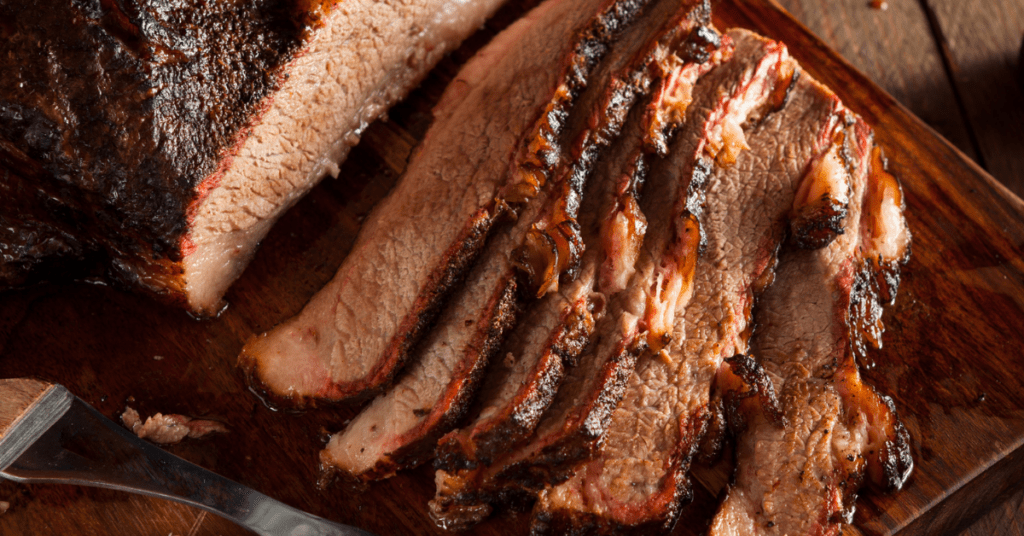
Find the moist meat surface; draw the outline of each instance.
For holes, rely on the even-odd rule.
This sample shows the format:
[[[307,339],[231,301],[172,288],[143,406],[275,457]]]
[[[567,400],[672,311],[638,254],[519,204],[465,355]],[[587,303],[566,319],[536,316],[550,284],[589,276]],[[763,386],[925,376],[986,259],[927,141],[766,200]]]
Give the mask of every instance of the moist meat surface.
[[[673,225],[657,225],[645,237],[639,260],[623,293],[604,288],[605,310],[597,323],[594,343],[561,388],[550,411],[543,418],[534,437],[524,446],[511,450],[490,467],[437,475],[438,493],[431,505],[431,514],[441,522],[459,526],[484,511],[480,505],[516,487],[535,490],[563,480],[578,460],[590,453],[603,433],[612,409],[617,404],[637,353],[645,347],[642,334],[658,323],[647,320],[673,314],[680,299],[685,300],[691,275],[673,276],[683,278],[675,292],[680,297],[669,297],[673,291],[649,295],[662,265],[694,266],[687,262],[687,249],[674,243]],[[607,152],[608,161],[599,161],[598,177],[613,184],[593,224],[604,227],[619,209],[621,184],[638,190],[643,181],[637,152],[659,121],[659,109],[683,98],[693,100],[680,136],[688,142],[672,149],[677,150],[659,174],[653,174],[638,216],[657,223],[681,220],[700,196],[702,176],[708,170],[698,164],[705,150],[723,152],[724,124],[743,121],[746,115],[770,102],[782,57],[781,50],[766,46],[764,41],[746,34],[738,34],[737,57],[700,79],[681,80],[678,76],[693,67],[680,66],[662,81],[676,86],[674,95],[662,95],[646,109],[633,111],[644,120],[633,119],[623,140]],[[566,289],[593,284],[601,256],[615,254],[614,250],[595,255],[602,250],[598,246],[586,254],[579,279]],[[453,469],[443,448],[439,460],[441,468]],[[691,233],[692,257],[699,239]],[[694,174],[696,184],[690,184],[689,174]]]
[[[576,112],[569,118],[568,138],[576,140],[557,174],[561,183],[555,186],[558,195],[552,196],[543,216],[534,223],[527,238],[562,236],[573,234],[581,245],[587,243],[586,260],[577,259],[559,267],[564,252],[560,243],[550,247],[530,241],[517,251],[541,247],[540,253],[529,257],[542,260],[543,268],[534,267],[524,276],[529,281],[542,274],[541,293],[556,290],[528,309],[526,318],[512,334],[510,342],[502,352],[510,354],[509,364],[495,363],[482,393],[480,414],[469,427],[445,439],[441,463],[461,465],[474,458],[486,463],[530,433],[557,390],[563,369],[575,362],[593,329],[593,260],[602,254],[595,241],[600,215],[609,211],[617,177],[608,176],[606,162],[598,160],[595,176],[590,177],[597,155],[615,151],[626,143],[616,140],[636,99],[646,92],[661,69],[675,57],[672,52],[707,15],[706,6],[691,2],[657,1],[618,39],[582,95]],[[558,280],[575,273],[576,279],[561,286]],[[538,286],[528,284],[525,293],[532,295]],[[546,252],[554,250],[551,263]],[[661,30],[652,33],[651,28],[661,26]],[[581,215],[577,226],[577,210]]]
[[[377,398],[354,419],[342,433],[334,435],[320,457],[322,469],[340,472],[346,479],[371,480],[391,476],[395,470],[415,466],[431,457],[438,438],[452,427],[463,414],[491,357],[501,344],[505,332],[515,321],[517,305],[515,274],[507,253],[520,242],[528,227],[528,219],[537,215],[539,205],[532,205],[523,210],[521,223],[508,230],[504,230],[486,247],[481,260],[470,272],[467,283],[456,291],[442,312],[437,325],[416,348],[413,362],[386,393]]]
[[[502,480],[502,470],[512,457],[530,449],[524,446],[517,446],[514,438],[476,437],[476,428],[448,435],[438,446],[437,494],[431,504],[431,515],[442,526],[449,528],[464,528],[473,525],[491,512],[491,504],[502,490],[493,480]],[[595,273],[594,262],[599,250],[587,248],[577,279],[548,294],[532,308],[524,322],[511,336],[513,344],[521,337],[535,336],[537,341],[522,341],[526,351],[543,350],[549,341],[548,337],[567,321],[573,322],[574,310],[590,317],[584,337],[588,339],[594,326],[592,313],[602,317],[604,306],[589,312]],[[635,108],[623,132],[623,139],[604,152],[598,162],[592,184],[585,197],[581,220],[585,239],[594,237],[593,227],[600,222],[595,206],[608,205],[615,193],[616,173],[628,168],[627,158],[639,144],[641,110]],[[485,387],[484,396],[481,416],[473,425],[480,427],[499,417],[506,404],[505,400],[521,390],[521,378],[533,379],[531,367],[520,365],[521,356],[513,356],[509,363],[495,363],[500,368],[487,379],[492,384]],[[583,354],[575,366],[559,361],[559,371],[569,375],[568,384],[559,386],[555,400],[564,399],[566,389],[572,387],[574,376],[591,369],[589,356]],[[534,428],[540,420],[539,437],[548,437],[553,431],[544,432],[552,412],[562,414],[573,408],[557,403],[549,409],[545,406],[543,415],[528,414]],[[488,448],[488,443],[503,440],[504,449]],[[531,446],[539,441],[535,436],[526,443]],[[532,318],[540,321],[532,325],[524,323]]]
[[[621,100],[633,97],[609,91],[609,81],[625,78],[647,78],[636,73],[646,65],[646,43],[658,35],[647,37],[646,26],[662,19],[664,8],[675,9],[676,4],[669,2],[647,12],[639,21],[628,23],[627,36],[608,41],[609,52],[589,79],[559,137],[585,140],[576,145],[577,160],[565,163],[562,169],[572,170],[569,174],[555,172],[556,176],[541,183],[539,195],[519,211],[517,222],[507,231],[502,230],[488,246],[464,285],[447,304],[438,324],[415,351],[413,368],[383,397],[374,402],[370,410],[361,414],[344,433],[335,436],[321,457],[322,464],[363,479],[388,475],[393,468],[411,465],[425,458],[439,435],[452,426],[476,390],[478,378],[515,316],[515,272],[511,245],[524,244],[527,235],[546,223],[554,207],[576,204],[592,164],[583,154],[590,153],[589,146],[598,146],[596,131],[600,131],[606,144],[618,133],[621,117],[612,109]],[[685,3],[681,8],[685,14],[692,11],[692,7]],[[639,90],[628,85],[621,93]],[[592,124],[593,117],[605,119]]]

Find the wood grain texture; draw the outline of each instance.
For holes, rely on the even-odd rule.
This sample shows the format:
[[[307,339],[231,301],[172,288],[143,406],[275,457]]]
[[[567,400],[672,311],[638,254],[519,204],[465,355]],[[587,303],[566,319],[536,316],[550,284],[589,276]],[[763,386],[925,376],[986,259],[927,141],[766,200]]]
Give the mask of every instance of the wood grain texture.
[[[328,433],[341,429],[359,408],[342,406],[295,414],[271,412],[248,391],[234,365],[237,353],[248,338],[293,315],[332,275],[349,249],[363,217],[392,185],[413,145],[427,129],[429,107],[462,61],[522,8],[511,7],[431,74],[424,86],[390,113],[391,122],[374,124],[343,167],[342,178],[321,183],[274,227],[250,266],[227,296],[230,306],[217,320],[196,321],[183,313],[103,285],[56,282],[0,295],[0,368],[5,376],[29,376],[62,383],[107,416],[117,417],[129,403],[143,414],[176,413],[225,422],[232,431],[170,446],[170,452],[317,515],[366,528],[379,534],[446,534],[431,523],[425,509],[434,489],[431,469],[422,466],[360,491],[337,486],[323,492],[316,488],[316,456]],[[891,496],[864,493],[851,534],[954,534],[1017,486],[1024,471],[1024,340],[1024,261],[1022,257],[1024,204],[793,20],[765,0],[722,0],[715,8],[719,27],[744,26],[786,42],[794,56],[816,77],[836,89],[845,102],[875,127],[895,173],[903,180],[914,239],[914,256],[907,268],[896,307],[887,312],[885,346],[865,363],[865,376],[893,399],[911,434],[917,466],[904,492]],[[10,511],[0,516],[0,534],[13,536],[81,534],[140,535],[242,535],[244,530],[182,505],[109,491],[61,486],[24,486],[0,482],[0,501],[11,502]],[[702,534],[717,504],[717,495],[731,469],[728,455],[694,485],[694,503],[684,510],[674,535]],[[527,534],[529,515],[506,511],[482,524],[474,534],[495,535]]]
[[[12,425],[21,417],[32,408],[33,405],[52,385],[40,381],[20,378],[0,379],[0,438],[4,437]]]
[[[942,52],[936,42],[924,8],[915,0],[888,1],[886,10],[873,9],[867,0],[779,0],[780,4],[832,48],[897,100],[973,159],[977,158],[968,127],[960,110],[943,62]]]
[[[1018,60],[1024,29],[1024,1],[962,0],[923,0],[938,30],[940,43],[948,56],[951,73],[979,146],[982,165],[994,176],[1019,195],[1024,194],[1024,88],[1017,80]]]
[[[959,536],[990,536],[994,535],[1007,536],[1024,536],[1024,490],[1017,492],[996,505],[987,513],[980,518],[969,528],[961,532]]]

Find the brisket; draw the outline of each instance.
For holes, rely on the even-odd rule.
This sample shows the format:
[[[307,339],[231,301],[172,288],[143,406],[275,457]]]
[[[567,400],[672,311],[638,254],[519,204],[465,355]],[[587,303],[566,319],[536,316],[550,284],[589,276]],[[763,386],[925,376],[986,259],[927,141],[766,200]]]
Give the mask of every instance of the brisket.
[[[563,333],[585,339],[593,345],[598,341],[589,341],[592,334],[601,338],[603,329],[594,330],[594,315],[601,317],[604,313],[600,297],[592,296],[587,289],[593,287],[594,272],[592,258],[597,252],[588,248],[583,259],[584,264],[577,279],[544,297],[529,313],[543,321],[535,326],[524,322],[512,337],[536,337],[525,349],[536,351],[541,360],[551,358],[557,361],[558,371],[569,374],[568,384],[559,386],[557,392],[546,385],[539,366],[522,366],[517,360],[509,365],[502,365],[490,378],[484,392],[483,409],[479,418],[472,423],[473,427],[449,435],[438,445],[437,474],[437,493],[430,505],[432,518],[441,526],[450,529],[465,528],[480,521],[489,514],[496,494],[502,490],[490,484],[490,478],[495,470],[504,466],[510,453],[519,451],[514,440],[506,441],[496,435],[489,434],[488,427],[515,429],[520,439],[549,418],[550,413],[559,411],[558,404],[549,408],[552,400],[563,399],[563,390],[572,385],[572,377],[580,370],[589,368],[590,357],[586,354],[573,356],[580,361],[578,368],[566,367],[571,363],[552,352]],[[593,185],[584,201],[586,205],[599,204],[606,195],[599,191],[615,185],[615,174],[627,167],[638,132],[636,125],[640,110],[634,109],[621,140],[603,153],[592,181]],[[531,389],[547,399],[537,413],[523,412],[529,422],[520,429],[516,416],[516,409],[531,409],[523,405],[531,394]],[[589,228],[596,212],[586,207],[583,212],[583,225]],[[573,325],[576,318],[585,319],[585,333],[578,333]],[[500,452],[498,445],[506,447]]]
[[[673,299],[659,303],[646,293],[657,270],[666,262],[687,264],[687,257],[695,258],[699,235],[694,225],[684,240],[691,248],[679,247],[673,226],[660,225],[646,239],[628,292],[605,292],[601,298],[608,303],[595,331],[596,340],[578,368],[574,369],[529,443],[511,451],[490,467],[476,470],[447,466],[443,451],[440,466],[450,471],[461,468],[458,474],[437,474],[438,492],[430,507],[434,518],[449,525],[460,525],[486,511],[479,506],[514,488],[538,490],[546,484],[563,480],[577,461],[592,452],[622,392],[638,353],[645,347],[646,307],[672,307]],[[623,207],[636,206],[635,200],[623,203],[623,196],[636,196],[643,181],[643,145],[650,145],[651,133],[660,133],[687,117],[682,136],[687,142],[654,176],[641,212],[634,210],[636,220],[648,217],[658,222],[686,219],[686,211],[695,204],[687,198],[699,195],[704,168],[697,163],[702,155],[720,146],[721,122],[736,121],[742,123],[747,115],[768,102],[774,92],[783,51],[763,46],[763,41],[741,37],[736,61],[728,62],[697,82],[702,70],[680,65],[661,82],[674,91],[661,91],[649,108],[635,110],[645,116],[643,121],[635,120],[623,140],[609,153],[612,157],[601,170],[613,184],[594,222],[598,227],[614,225],[614,215]],[[573,284],[592,289],[601,257],[615,254],[615,249],[598,254],[589,250],[580,279]],[[678,106],[681,99],[694,108],[680,110],[675,120],[664,117],[665,108]],[[726,58],[732,46],[723,46]]]
[[[158,0],[57,2],[46,0],[34,3],[6,2],[0,5],[0,34],[5,44],[0,77],[0,286],[22,284],[43,266],[86,256],[106,257],[111,278],[202,314],[218,313],[227,287],[238,277],[272,224],[325,175],[334,173],[365,127],[414,87],[426,72],[498,7],[501,0],[450,3],[433,0],[397,1],[354,0],[334,9],[333,3],[262,0],[240,4]]]
[[[592,243],[599,207],[606,204],[615,181],[599,170],[585,197],[578,195],[585,185],[598,153],[618,136],[627,115],[637,98],[648,90],[657,67],[672,57],[665,49],[677,48],[694,26],[707,21],[707,5],[666,0],[654,4],[621,38],[595,76],[592,85],[580,99],[579,112],[569,120],[578,134],[573,149],[575,160],[566,168],[559,194],[551,197],[546,213],[529,230],[526,243],[517,252],[541,250],[539,255],[527,255],[545,268],[526,271],[527,292],[557,290],[532,306],[504,352],[510,356],[508,365],[496,364],[482,393],[482,410],[470,427],[448,436],[439,446],[441,464],[464,465],[472,460],[488,464],[499,451],[505,450],[532,431],[557,389],[565,365],[574,362],[588,339],[593,327],[591,294],[593,277],[585,271],[575,280],[559,289],[559,263],[567,257],[558,253],[559,247],[540,247],[537,241],[576,235]],[[580,206],[583,214],[582,226],[574,223]],[[541,285],[529,284],[539,274],[543,274]],[[668,19],[661,31],[651,32],[650,28],[659,26]],[[600,248],[585,253],[591,257],[598,255]],[[555,229],[573,229],[566,234]]]
[[[367,481],[389,477],[398,470],[414,466],[432,457],[438,438],[455,425],[469,404],[491,356],[501,343],[504,333],[515,320],[517,304],[515,273],[508,259],[508,253],[522,238],[528,226],[523,224],[497,236],[485,249],[482,260],[470,272],[467,283],[455,292],[443,311],[437,325],[424,339],[415,351],[416,357],[391,388],[363,409],[342,433],[335,434],[320,455],[321,468],[327,477],[338,472],[345,480]],[[524,209],[523,216],[536,216],[539,207],[535,204]]]
[[[390,476],[396,470],[418,464],[431,454],[439,436],[453,427],[475,392],[479,378],[506,331],[515,321],[517,307],[515,269],[509,255],[513,245],[525,243],[527,234],[537,229],[554,206],[573,204],[593,164],[586,155],[592,152],[589,147],[578,150],[574,164],[562,166],[572,171],[544,180],[531,202],[523,202],[516,222],[509,233],[501,233],[487,248],[477,266],[470,273],[467,285],[458,291],[445,308],[440,321],[417,351],[413,366],[388,393],[377,400],[354,420],[344,433],[336,435],[321,455],[322,466],[330,471],[338,470],[350,477],[365,480]],[[606,133],[605,143],[617,132],[616,113],[608,113],[609,103],[621,100],[605,94],[610,76],[619,76],[646,41],[642,36],[649,33],[635,27],[649,22],[642,18],[628,24],[627,36],[601,45],[611,50],[587,82],[588,86],[577,99],[574,112],[562,123],[560,139],[581,138],[580,147],[592,138],[587,132],[589,126]],[[591,116],[607,116],[612,124],[591,124]],[[656,10],[644,16],[659,16]]]
[[[562,195],[556,197],[542,219],[535,224],[528,235],[528,243],[517,251],[517,262],[530,289],[539,297],[557,288],[560,278],[571,279],[577,274],[584,244],[581,227],[577,221],[584,186],[600,150],[617,138],[629,111],[638,98],[649,91],[652,83],[671,71],[691,80],[711,67],[708,61],[719,45],[718,34],[707,27],[710,17],[710,6],[707,0],[657,2],[620,42],[600,75],[594,77],[592,89],[583,96],[580,108],[593,111],[590,115],[578,114],[575,122],[580,128],[566,130],[578,133],[572,146],[575,165],[563,172]],[[673,108],[685,108],[686,102],[673,102]],[[691,65],[687,70],[680,67],[683,63]]]
[[[846,149],[854,179],[845,233],[825,249],[814,251],[786,250],[773,288],[764,295],[759,314],[760,329],[750,347],[778,387],[787,424],[784,428],[771,424],[755,409],[744,416],[748,424],[738,441],[736,476],[713,522],[712,536],[796,534],[836,535],[842,522],[850,523],[857,492],[866,476],[877,488],[899,489],[912,468],[907,433],[895,414],[891,401],[862,382],[857,369],[857,357],[880,335],[879,316],[882,306],[894,299],[900,264],[907,258],[910,237],[902,213],[902,196],[897,180],[884,171],[877,149],[871,157],[869,129],[859,119],[848,129]]]
[[[315,295],[299,315],[245,345],[239,362],[255,384],[275,400],[301,406],[319,399],[338,400],[367,396],[385,386],[403,366],[416,342],[435,318],[445,298],[479,254],[494,223],[505,213],[518,211],[540,192],[543,181],[535,192],[508,200],[501,191],[519,179],[504,172],[519,165],[510,155],[542,138],[549,147],[557,148],[565,117],[607,45],[613,30],[627,24],[642,4],[639,0],[590,0],[582,4],[553,0],[540,5],[502,33],[463,67],[440,100],[433,124],[400,181],[365,222],[354,247],[331,282]],[[533,170],[543,176],[547,167],[540,166]]]
[[[781,110],[747,120],[745,139],[749,149],[740,152],[734,165],[721,168],[709,179],[703,228],[707,246],[697,265],[692,297],[683,314],[674,319],[675,336],[663,350],[644,360],[629,379],[627,390],[608,427],[600,454],[593,460],[580,465],[569,481],[542,491],[535,509],[537,528],[613,531],[625,526],[670,527],[687,492],[689,465],[708,425],[710,386],[724,358],[743,352],[751,329],[750,312],[757,294],[771,282],[778,246],[785,233],[798,187],[812,176],[810,163],[831,146],[838,119],[839,99],[801,72],[781,79],[795,79],[787,91],[788,99]],[[785,48],[745,32],[733,32],[737,39],[763,41],[762,46]]]

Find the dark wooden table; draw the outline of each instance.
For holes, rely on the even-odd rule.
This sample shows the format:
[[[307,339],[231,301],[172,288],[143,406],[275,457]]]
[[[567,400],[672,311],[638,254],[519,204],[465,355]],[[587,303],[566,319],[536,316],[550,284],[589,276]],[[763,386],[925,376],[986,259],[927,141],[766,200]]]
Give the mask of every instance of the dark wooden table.
[[[882,2],[867,0],[777,0],[792,14],[825,42],[1019,196],[1024,196],[1024,91],[1019,80],[1019,56],[1024,29],[1024,0],[889,0]]]
[[[1024,0],[889,0],[883,3],[866,0],[777,0],[815,34],[1018,195],[1024,198],[1024,78],[1019,57],[1024,36]],[[1024,490],[1008,497],[959,536],[1024,535]]]

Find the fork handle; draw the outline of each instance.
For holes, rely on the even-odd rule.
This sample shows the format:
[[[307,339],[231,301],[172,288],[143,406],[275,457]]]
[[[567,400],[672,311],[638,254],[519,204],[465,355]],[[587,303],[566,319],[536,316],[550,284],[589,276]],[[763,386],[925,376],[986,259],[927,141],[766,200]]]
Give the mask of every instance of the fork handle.
[[[0,474],[12,480],[28,483],[63,483],[114,489],[163,498],[190,505],[224,517],[263,536],[373,536],[359,529],[334,523],[291,507],[258,492],[186,461],[142,440],[109,420],[75,396],[68,410]]]

